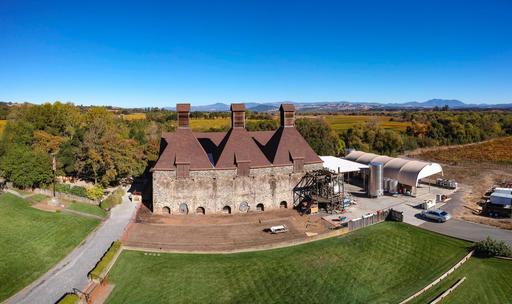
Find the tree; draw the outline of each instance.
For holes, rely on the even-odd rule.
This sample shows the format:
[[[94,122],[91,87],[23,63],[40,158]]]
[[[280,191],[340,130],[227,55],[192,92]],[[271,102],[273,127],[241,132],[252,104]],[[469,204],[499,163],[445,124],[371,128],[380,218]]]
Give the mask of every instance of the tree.
[[[298,131],[304,138],[317,154],[322,155],[339,155],[340,151],[340,146],[341,144],[338,137],[326,122],[322,119],[312,119],[302,118],[296,120],[295,126]]]
[[[52,161],[51,156],[47,153],[35,152],[31,151],[28,147],[19,145],[13,145],[8,148],[5,153],[0,159],[0,170],[2,175],[17,186],[23,188],[34,187],[48,185],[53,181],[52,166]]]

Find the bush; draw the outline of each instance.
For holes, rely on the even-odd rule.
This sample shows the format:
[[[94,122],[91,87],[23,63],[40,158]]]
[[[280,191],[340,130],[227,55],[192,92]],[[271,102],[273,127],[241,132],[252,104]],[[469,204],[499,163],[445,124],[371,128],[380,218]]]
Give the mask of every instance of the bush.
[[[121,242],[113,242],[111,246],[93,270],[89,273],[88,277],[91,279],[98,279],[108,266],[116,254],[119,250],[121,248],[122,244]]]
[[[72,195],[83,197],[88,197],[86,188],[81,186],[74,186],[72,187],[68,184],[60,184],[56,186],[56,191]]]
[[[75,304],[79,302],[80,298],[75,294],[66,294],[62,299],[57,302],[57,304]]]
[[[100,184],[97,184],[97,185],[90,187],[86,189],[86,194],[89,199],[94,200],[101,199],[103,196],[104,189],[103,188]]]
[[[112,194],[100,203],[100,207],[103,209],[110,209],[117,205],[122,203],[122,197],[123,197],[125,193],[123,189],[116,189]]]
[[[476,243],[473,248],[475,249],[475,253],[480,256],[490,257],[499,256],[508,257],[512,257],[512,252],[510,248],[502,241],[498,241],[494,240],[487,236],[487,239]]]

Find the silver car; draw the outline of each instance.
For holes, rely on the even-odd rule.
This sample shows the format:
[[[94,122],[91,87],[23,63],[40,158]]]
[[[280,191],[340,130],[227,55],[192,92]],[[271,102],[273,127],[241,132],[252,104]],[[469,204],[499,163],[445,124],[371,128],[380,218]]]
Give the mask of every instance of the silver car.
[[[426,210],[421,213],[423,217],[429,219],[439,222],[445,222],[450,219],[451,219],[451,215],[447,212],[443,210],[439,209],[434,209],[436,210]]]

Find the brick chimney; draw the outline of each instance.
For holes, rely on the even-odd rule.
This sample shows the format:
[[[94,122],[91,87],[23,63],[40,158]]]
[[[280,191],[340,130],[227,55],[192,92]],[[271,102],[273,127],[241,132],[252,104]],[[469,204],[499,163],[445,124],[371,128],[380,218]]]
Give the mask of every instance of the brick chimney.
[[[233,129],[238,128],[245,128],[245,104],[239,103],[237,104],[231,104],[232,117],[232,127]]]
[[[190,127],[190,104],[177,104],[176,106],[176,110],[178,114],[178,129],[189,129]]]
[[[281,127],[294,127],[295,117],[295,108],[293,104],[281,104],[280,109],[280,113]]]

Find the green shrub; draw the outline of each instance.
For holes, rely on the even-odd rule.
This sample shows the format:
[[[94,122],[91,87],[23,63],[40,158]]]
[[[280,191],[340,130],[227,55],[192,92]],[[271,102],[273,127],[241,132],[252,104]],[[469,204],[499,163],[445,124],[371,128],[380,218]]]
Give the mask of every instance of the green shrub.
[[[83,197],[88,197],[86,188],[81,186],[72,186],[72,187],[68,184],[60,184],[56,186],[56,191],[72,195]]]
[[[57,302],[57,304],[75,304],[79,302],[80,298],[75,294],[66,294],[62,299]]]
[[[94,200],[101,199],[103,196],[104,189],[103,188],[100,184],[97,184],[97,185],[90,187],[86,189],[86,194],[89,199]]]
[[[512,257],[512,252],[510,248],[502,241],[498,241],[494,240],[487,236],[487,239],[476,243],[473,248],[475,249],[475,253],[480,256],[490,257],[499,256],[508,257]]]
[[[57,213],[61,213],[62,212],[61,209],[56,209],[55,213],[56,212]]]
[[[116,254],[119,250],[121,248],[122,244],[121,242],[113,242],[111,246],[93,270],[89,273],[88,277],[91,279],[98,279],[108,266]]]
[[[117,205],[122,203],[122,197],[123,197],[125,193],[123,189],[116,189],[112,194],[100,203],[100,207],[103,209],[110,209]]]

